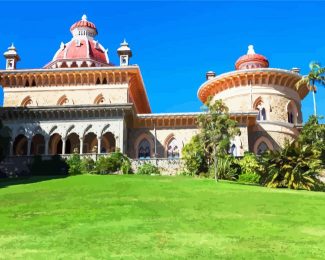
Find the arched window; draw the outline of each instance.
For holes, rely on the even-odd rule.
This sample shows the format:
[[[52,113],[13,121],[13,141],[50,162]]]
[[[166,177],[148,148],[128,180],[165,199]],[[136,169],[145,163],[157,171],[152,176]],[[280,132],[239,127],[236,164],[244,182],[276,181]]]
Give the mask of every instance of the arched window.
[[[260,121],[265,121],[267,119],[265,106],[263,100],[259,97],[254,103],[254,109],[258,111],[257,120]]]
[[[268,150],[270,149],[268,148],[267,144],[263,141],[258,145],[257,150],[257,154],[260,155],[267,151]]]
[[[140,143],[138,149],[138,155],[139,159],[149,159],[151,157],[150,154],[150,144],[147,139],[143,139]]]
[[[60,97],[57,103],[57,105],[67,105],[69,102],[68,97],[67,99],[66,95],[62,95],[64,96]]]
[[[179,158],[179,147],[177,142],[175,138],[172,138],[169,142],[167,146],[167,158],[171,158],[169,159],[175,158]]]
[[[287,105],[287,119],[288,123],[292,123],[293,124],[297,123],[297,118],[298,114],[296,105],[295,105],[294,101],[291,100]]]

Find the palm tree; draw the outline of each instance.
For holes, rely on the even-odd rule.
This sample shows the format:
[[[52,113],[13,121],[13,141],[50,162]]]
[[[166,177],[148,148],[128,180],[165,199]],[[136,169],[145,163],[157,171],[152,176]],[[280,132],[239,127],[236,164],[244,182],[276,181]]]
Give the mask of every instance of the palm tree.
[[[310,91],[312,91],[313,95],[314,112],[314,116],[318,117],[317,116],[316,100],[315,96],[316,92],[316,88],[315,84],[317,83],[321,85],[325,86],[325,67],[321,67],[321,65],[319,62],[312,61],[309,65],[310,70],[308,74],[308,75],[303,76],[296,84],[296,88],[299,89],[302,85],[307,85]]]

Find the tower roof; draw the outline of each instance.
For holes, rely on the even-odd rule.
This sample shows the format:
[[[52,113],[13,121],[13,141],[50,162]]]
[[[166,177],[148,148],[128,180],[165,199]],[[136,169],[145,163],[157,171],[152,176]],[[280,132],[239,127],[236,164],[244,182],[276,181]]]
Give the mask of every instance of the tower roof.
[[[97,29],[94,23],[88,21],[86,15],[83,15],[80,21],[78,21],[71,26],[70,30],[72,34],[72,38],[67,44],[61,43],[59,50],[55,54],[51,62],[44,67],[46,68],[76,67],[95,67],[110,66],[109,59],[107,53],[108,52],[94,37],[98,35]]]
[[[247,54],[242,56],[236,61],[235,66],[236,70],[248,69],[263,68],[267,68],[269,67],[269,63],[268,59],[264,56],[259,54],[256,54],[254,50],[254,46],[249,44]]]

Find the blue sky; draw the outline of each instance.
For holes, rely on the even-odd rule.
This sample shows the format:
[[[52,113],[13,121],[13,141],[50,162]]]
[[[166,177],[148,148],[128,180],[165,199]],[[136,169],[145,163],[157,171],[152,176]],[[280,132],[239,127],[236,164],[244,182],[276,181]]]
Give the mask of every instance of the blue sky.
[[[132,63],[140,66],[153,112],[178,112],[199,111],[202,104],[197,97],[197,89],[205,81],[205,71],[212,70],[220,74],[234,69],[234,64],[238,57],[246,53],[248,44],[254,44],[256,52],[264,55],[269,59],[270,67],[289,69],[293,67],[301,67],[303,75],[307,72],[309,61],[316,60],[325,63],[325,35],[323,30],[325,2],[282,2],[278,1],[270,2],[259,1],[249,2],[240,1],[236,2],[209,1],[205,2],[155,2],[147,1],[141,2],[131,1],[107,2],[103,1],[79,2],[41,2],[13,2],[0,2],[0,10],[8,10],[0,14],[0,49],[3,53],[13,41],[21,57],[18,68],[40,68],[50,61],[62,42],[68,42],[71,38],[69,27],[85,13],[90,21],[96,23],[99,33],[97,38],[104,47],[109,49],[109,56],[112,63],[119,64],[116,50],[125,36],[133,52]],[[320,87],[317,96],[319,114],[325,115],[325,87]],[[303,114],[305,119],[312,114],[312,98],[309,94],[303,102]],[[0,59],[0,69],[5,67],[4,58]],[[2,104],[2,92],[0,98]]]

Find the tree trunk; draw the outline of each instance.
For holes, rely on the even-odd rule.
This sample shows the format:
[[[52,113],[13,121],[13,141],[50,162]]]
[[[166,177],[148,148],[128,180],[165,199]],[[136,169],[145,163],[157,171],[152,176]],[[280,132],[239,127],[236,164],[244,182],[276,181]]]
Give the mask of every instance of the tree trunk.
[[[317,112],[316,99],[316,95],[314,94],[316,94],[314,89],[314,85],[313,87],[313,91],[312,89],[313,96],[313,100],[314,110],[314,116],[317,117]]]
[[[217,153],[215,152],[214,165],[215,175],[215,179],[218,183],[218,179],[217,164]]]

